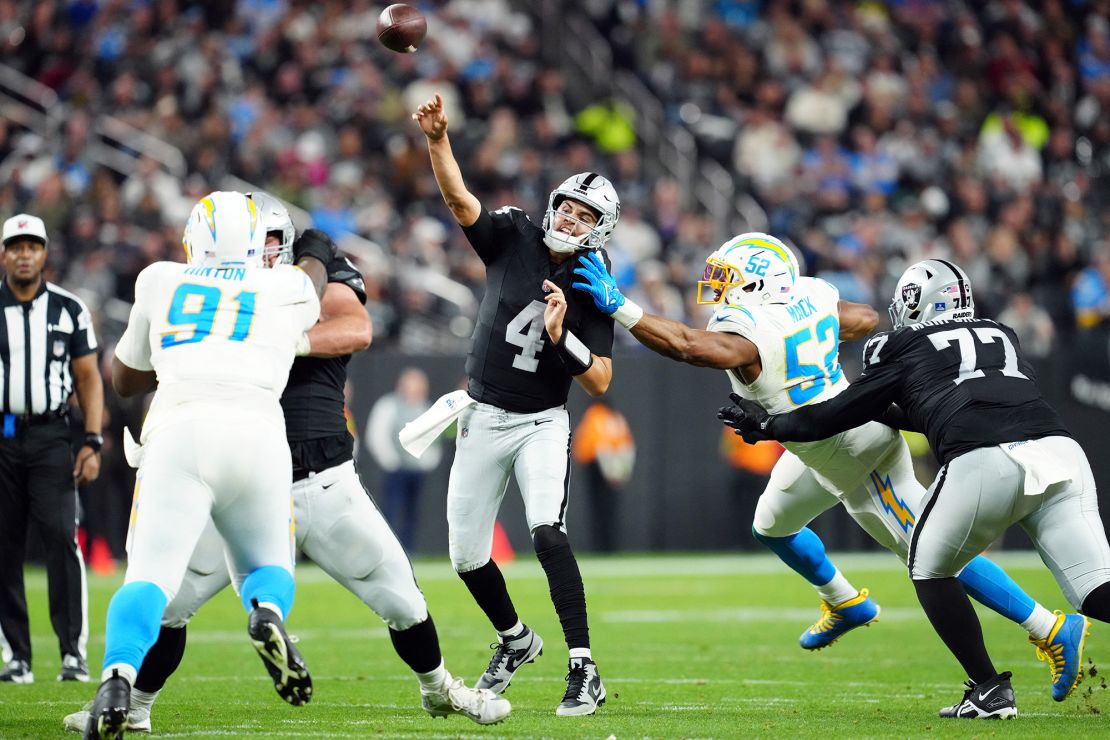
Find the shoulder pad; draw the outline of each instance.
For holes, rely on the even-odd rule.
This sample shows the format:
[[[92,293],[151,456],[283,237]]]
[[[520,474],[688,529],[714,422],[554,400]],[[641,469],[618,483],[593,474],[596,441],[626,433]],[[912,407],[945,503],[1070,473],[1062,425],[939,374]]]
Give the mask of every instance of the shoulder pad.
[[[867,340],[863,352],[863,360],[865,368],[873,367],[895,358],[905,347],[907,343],[914,335],[912,330],[908,326],[899,329],[876,334]]]
[[[531,223],[530,217],[521,209],[517,207],[509,205],[505,205],[490,213],[490,215],[496,219],[500,217],[510,220],[515,224],[523,222]]]
[[[343,283],[352,289],[359,298],[364,305],[367,299],[365,285],[362,275],[354,266],[347,257],[337,255],[327,266],[327,277],[329,283]]]

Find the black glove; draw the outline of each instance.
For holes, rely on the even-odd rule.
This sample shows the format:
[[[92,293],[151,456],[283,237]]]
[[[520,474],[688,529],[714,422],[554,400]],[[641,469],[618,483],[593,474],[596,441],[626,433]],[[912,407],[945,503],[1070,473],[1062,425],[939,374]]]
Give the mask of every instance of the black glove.
[[[731,392],[730,397],[734,405],[720,408],[717,416],[725,425],[730,427],[749,444],[753,444],[759,441],[774,439],[768,429],[772,418],[763,408],[754,402],[741,397]]]
[[[336,255],[337,247],[334,241],[325,233],[317,229],[308,229],[295,239],[293,245],[294,263],[306,256],[315,258],[327,266]]]

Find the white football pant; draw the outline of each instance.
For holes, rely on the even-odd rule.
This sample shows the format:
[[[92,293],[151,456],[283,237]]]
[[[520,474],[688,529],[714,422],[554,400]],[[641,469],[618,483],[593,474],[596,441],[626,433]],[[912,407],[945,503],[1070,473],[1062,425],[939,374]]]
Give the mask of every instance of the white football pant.
[[[402,631],[426,620],[428,616],[426,601],[416,582],[410,562],[396,536],[361,484],[352,460],[293,483],[292,490],[296,544],[313,561],[339,583],[356,595],[394,630]],[[163,617],[163,626],[182,627],[199,608],[229,583],[228,571],[223,562],[223,543],[215,526],[208,526],[189,563],[189,569],[176,599],[168,605]]]
[[[238,583],[262,566],[278,566],[292,573],[292,525],[290,501],[291,460],[283,425],[259,424],[256,415],[225,408],[210,416],[192,417],[164,423],[144,446],[143,462],[137,474],[128,542],[129,561],[124,582],[149,581],[159,586],[171,603],[178,593],[197,544],[211,520],[225,543],[227,564]]]
[[[823,512],[841,502],[852,517],[871,537],[906,561],[913,529],[925,491],[914,475],[911,455],[902,436],[884,425],[872,422],[823,441],[824,460],[820,468],[809,467],[796,455],[789,451],[784,453],[773,469],[767,487],[757,503],[754,519],[754,529],[763,536],[786,537],[795,534]]]
[[[1069,437],[1049,437],[1043,439],[985,447],[960,455],[942,468],[928,494],[911,547],[910,575],[913,579],[948,578],[959,572],[969,561],[997,540],[1011,524],[1019,524],[1027,532],[1045,564],[1049,567],[1069,602],[1078,609],[1093,589],[1110,580],[1110,549],[1099,513],[1095,481],[1088,461],[1080,445]]]
[[[523,499],[529,532],[542,525],[550,525],[564,531],[569,485],[569,416],[564,406],[533,413],[513,413],[485,403],[475,403],[459,416],[456,453],[450,474],[447,499],[450,557],[456,572],[467,572],[481,567],[490,560],[495,522],[510,476],[515,475]]]

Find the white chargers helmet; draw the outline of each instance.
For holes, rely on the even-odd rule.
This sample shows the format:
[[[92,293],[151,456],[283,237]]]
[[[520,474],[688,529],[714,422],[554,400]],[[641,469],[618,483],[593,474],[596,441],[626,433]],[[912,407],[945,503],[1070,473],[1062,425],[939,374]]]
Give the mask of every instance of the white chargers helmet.
[[[739,235],[725,242],[707,258],[702,280],[698,282],[697,304],[758,305],[773,303],[785,303],[790,300],[795,281],[800,271],[797,259],[788,247],[775,237],[759,232],[747,232]]]
[[[929,259],[914,264],[905,271],[897,283],[894,298],[888,309],[893,329],[928,321],[972,318],[974,314],[974,305],[970,283],[966,274],[961,268],[945,260]]]
[[[614,187],[607,178],[592,172],[583,172],[568,178],[550,194],[548,206],[542,224],[545,245],[554,252],[571,253],[581,250],[591,250],[600,248],[609,240],[619,218],[620,210],[620,201]],[[568,199],[577,201],[591,208],[597,214],[597,222],[588,232],[576,237],[553,229],[557,210],[562,202]],[[572,216],[561,214],[565,218],[578,223]]]
[[[243,193],[231,191],[217,191],[203,198],[194,206],[184,231],[183,242],[188,263],[198,265],[217,265],[262,266],[266,234],[256,204]]]
[[[293,264],[293,243],[295,239],[295,230],[288,209],[278,198],[265,192],[256,191],[245,194],[256,204],[264,231],[267,237],[272,233],[277,232],[280,243],[276,246],[264,246],[264,264],[270,266],[277,264]]]

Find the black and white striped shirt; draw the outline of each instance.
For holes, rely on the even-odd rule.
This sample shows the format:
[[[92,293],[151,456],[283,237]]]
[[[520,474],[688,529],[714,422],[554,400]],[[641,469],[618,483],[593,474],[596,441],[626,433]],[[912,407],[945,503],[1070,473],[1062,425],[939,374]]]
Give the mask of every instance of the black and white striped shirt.
[[[70,360],[95,352],[97,345],[90,312],[80,298],[44,280],[36,296],[29,303],[16,300],[5,280],[0,280],[0,306],[3,312],[0,322],[0,409],[4,413],[24,415],[54,412],[64,409],[74,388]]]

